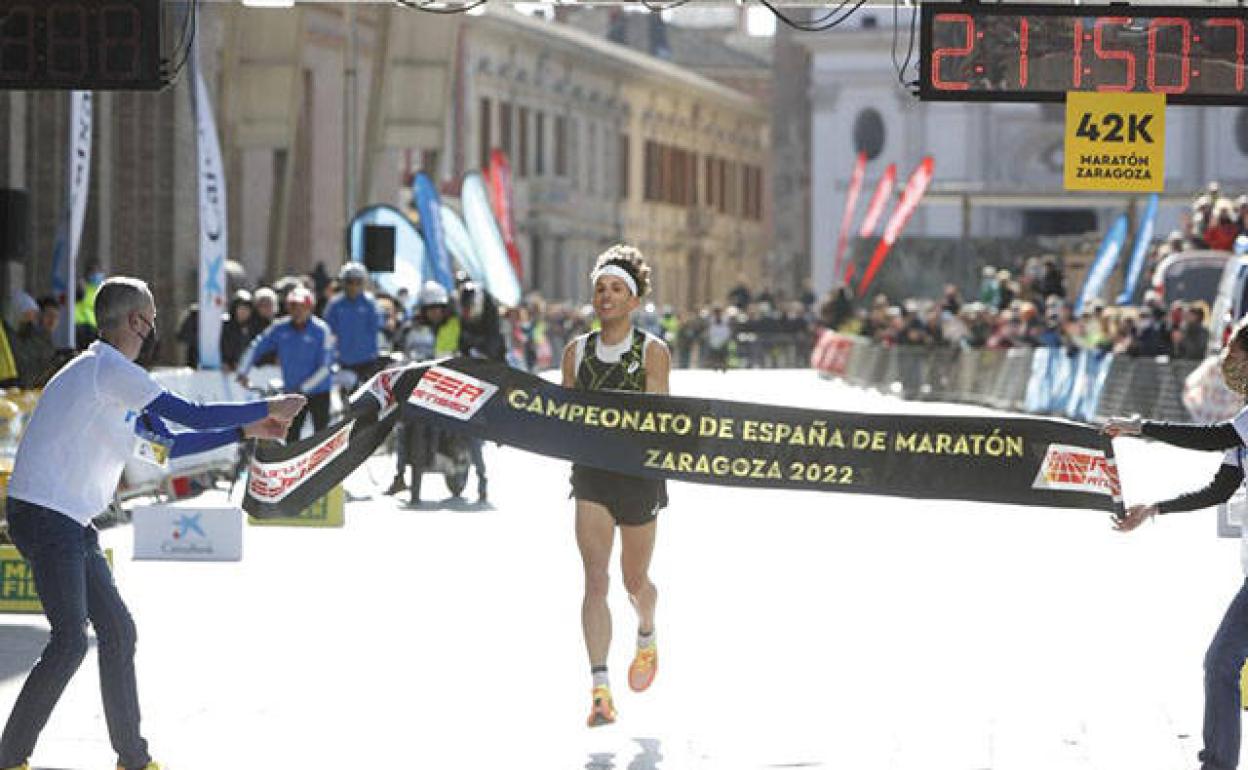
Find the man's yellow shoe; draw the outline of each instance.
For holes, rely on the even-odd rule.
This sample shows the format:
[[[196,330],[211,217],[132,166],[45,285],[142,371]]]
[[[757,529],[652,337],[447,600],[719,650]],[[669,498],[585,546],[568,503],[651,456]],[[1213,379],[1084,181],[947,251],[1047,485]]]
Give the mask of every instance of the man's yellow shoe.
[[[163,770],[160,764],[153,761],[146,765],[142,770]],[[117,770],[128,770],[120,765],[117,766]]]
[[[652,683],[657,672],[657,646],[653,645],[638,648],[629,669],[628,678],[630,688],[634,691],[641,692],[647,689]]]
[[[590,715],[587,720],[587,724],[590,728],[614,723],[617,718],[609,688],[601,685],[593,688],[592,695],[593,701]]]
[[[30,770],[30,766],[28,763],[24,763],[21,765],[9,768],[0,768],[0,770]]]

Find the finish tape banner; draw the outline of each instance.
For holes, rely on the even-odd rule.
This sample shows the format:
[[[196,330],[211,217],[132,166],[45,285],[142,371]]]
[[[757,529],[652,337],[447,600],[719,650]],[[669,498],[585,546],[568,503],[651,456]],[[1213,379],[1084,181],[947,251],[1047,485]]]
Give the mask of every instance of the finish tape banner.
[[[1120,485],[1109,439],[1091,427],[1045,418],[965,417],[846,413],[654,394],[570,390],[493,361],[459,358],[382,371],[352,397],[346,420],[294,445],[262,442],[254,457],[244,508],[254,516],[291,515],[327,492],[367,458],[392,426],[399,408],[415,408],[436,426],[545,455],[629,475],[732,486],[795,489],[1121,511]]]

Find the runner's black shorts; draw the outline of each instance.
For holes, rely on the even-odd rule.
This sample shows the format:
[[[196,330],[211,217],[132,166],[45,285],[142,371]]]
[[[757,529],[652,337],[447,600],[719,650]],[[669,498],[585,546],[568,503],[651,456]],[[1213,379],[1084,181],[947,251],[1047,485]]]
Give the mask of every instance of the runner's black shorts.
[[[632,476],[581,465],[573,464],[571,478],[573,498],[597,503],[606,507],[619,526],[641,526],[656,520],[659,509],[666,507],[668,500],[665,481]]]

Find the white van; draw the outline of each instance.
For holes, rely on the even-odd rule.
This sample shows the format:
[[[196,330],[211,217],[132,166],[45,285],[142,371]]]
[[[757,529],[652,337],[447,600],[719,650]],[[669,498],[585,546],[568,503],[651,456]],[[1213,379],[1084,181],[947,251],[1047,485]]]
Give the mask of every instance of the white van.
[[[1235,251],[1224,266],[1217,293],[1211,308],[1209,321],[1210,329],[1208,354],[1213,355],[1220,351],[1234,324],[1248,312],[1248,238],[1241,236],[1236,242]]]
[[[1210,306],[1215,299],[1226,263],[1232,256],[1232,252],[1213,250],[1190,250],[1172,254],[1162,259],[1153,272],[1151,288],[1158,293],[1167,305],[1177,300],[1187,302],[1201,301]]]

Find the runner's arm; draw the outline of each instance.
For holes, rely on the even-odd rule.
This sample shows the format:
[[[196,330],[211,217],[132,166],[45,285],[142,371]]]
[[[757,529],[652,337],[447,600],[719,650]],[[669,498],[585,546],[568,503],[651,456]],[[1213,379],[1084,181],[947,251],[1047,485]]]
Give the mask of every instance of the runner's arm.
[[[1235,448],[1245,445],[1243,440],[1232,422],[1226,422],[1207,424],[1191,424],[1145,420],[1141,424],[1140,435],[1183,448],[1199,450],[1222,450]]]
[[[1230,499],[1244,479],[1244,471],[1236,465],[1223,463],[1210,484],[1199,490],[1179,495],[1174,498],[1157,504],[1159,514],[1201,509],[1222,503]]]
[[[657,340],[651,340],[646,350],[646,392],[665,394],[670,393],[669,381],[670,377],[671,361],[670,352],[665,344]]]
[[[561,369],[562,373],[562,386],[566,388],[574,388],[576,375],[575,369],[576,347],[576,340],[574,339],[567,344],[563,353]]]

